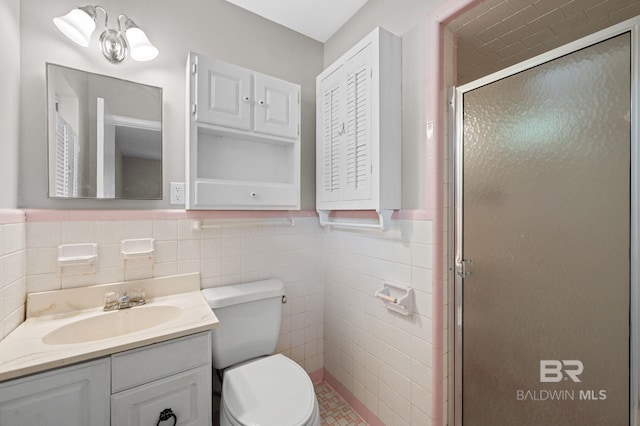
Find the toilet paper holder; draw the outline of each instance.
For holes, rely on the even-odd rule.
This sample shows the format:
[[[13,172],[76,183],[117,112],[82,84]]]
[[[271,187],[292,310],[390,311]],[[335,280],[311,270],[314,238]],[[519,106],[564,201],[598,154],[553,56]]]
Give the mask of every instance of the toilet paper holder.
[[[383,282],[383,288],[375,292],[375,296],[383,301],[383,304],[386,308],[404,315],[410,315],[413,313],[414,299],[414,288],[400,284],[389,282]]]

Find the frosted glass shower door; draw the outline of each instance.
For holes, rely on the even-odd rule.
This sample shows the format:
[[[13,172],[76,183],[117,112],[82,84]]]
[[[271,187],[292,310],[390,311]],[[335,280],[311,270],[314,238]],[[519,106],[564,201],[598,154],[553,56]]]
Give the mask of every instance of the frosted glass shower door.
[[[462,421],[465,426],[532,425],[548,426],[629,425],[630,307],[630,236],[631,124],[630,33],[625,33],[507,77],[463,92],[462,185],[461,266],[459,284],[462,294]]]

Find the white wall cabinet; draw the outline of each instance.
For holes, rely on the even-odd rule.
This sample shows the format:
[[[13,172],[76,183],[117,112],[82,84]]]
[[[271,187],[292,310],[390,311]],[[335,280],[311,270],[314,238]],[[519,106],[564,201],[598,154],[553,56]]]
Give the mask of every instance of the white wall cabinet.
[[[317,77],[316,100],[317,127],[316,150],[316,202],[318,211],[339,210],[392,210],[401,208],[401,43],[400,38],[378,27],[330,66]]]
[[[300,193],[300,86],[289,82],[215,59],[191,52],[187,67],[188,110],[186,170],[187,192],[186,209],[299,209]]]
[[[95,426],[156,426],[163,411],[170,409],[170,416],[176,416],[176,424],[188,426],[208,426],[212,425],[211,400],[211,359],[210,332],[204,332],[123,352],[107,357],[0,383],[0,425]],[[172,418],[159,424],[173,425]]]
[[[110,358],[103,358],[96,360],[0,383],[0,425],[94,426],[109,426],[110,368]]]

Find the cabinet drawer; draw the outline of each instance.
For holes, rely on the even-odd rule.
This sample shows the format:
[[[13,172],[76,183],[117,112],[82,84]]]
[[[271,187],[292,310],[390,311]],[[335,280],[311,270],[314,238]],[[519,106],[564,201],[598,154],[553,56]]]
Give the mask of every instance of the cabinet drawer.
[[[211,399],[210,395],[212,366],[208,365],[163,379],[112,395],[111,400],[111,426],[154,426],[158,424],[160,413],[167,408],[178,418],[176,424],[183,426],[210,426],[212,421],[211,416]],[[170,425],[174,423],[170,420],[159,423]]]
[[[209,332],[205,332],[194,335],[156,344],[112,355],[112,393],[114,393],[155,380],[211,363],[211,341]]]
[[[196,206],[236,207],[251,208],[264,208],[265,206],[280,207],[287,207],[292,208],[298,206],[298,191],[296,187],[290,186],[268,186],[261,183],[230,183],[218,182],[196,181],[196,186],[195,190],[196,198]]]

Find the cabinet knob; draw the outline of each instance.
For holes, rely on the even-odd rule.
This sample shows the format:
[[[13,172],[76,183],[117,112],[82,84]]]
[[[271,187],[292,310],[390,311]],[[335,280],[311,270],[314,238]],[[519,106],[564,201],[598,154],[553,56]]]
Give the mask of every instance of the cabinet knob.
[[[264,100],[260,100],[258,103],[260,104],[258,105],[264,105],[265,104]]]
[[[245,102],[249,102],[250,99],[249,96],[244,96],[243,99]]]
[[[168,408],[163,410],[160,414],[159,419],[156,425],[156,426],[160,426],[160,423],[168,420],[172,418],[173,418],[173,425],[170,426],[176,426],[177,422],[177,416],[172,412],[171,408]]]
[[[255,198],[257,195],[257,193],[253,191],[251,192],[250,193],[250,197]]]

